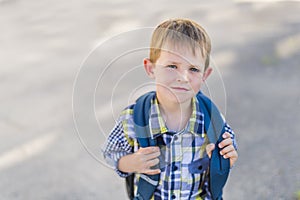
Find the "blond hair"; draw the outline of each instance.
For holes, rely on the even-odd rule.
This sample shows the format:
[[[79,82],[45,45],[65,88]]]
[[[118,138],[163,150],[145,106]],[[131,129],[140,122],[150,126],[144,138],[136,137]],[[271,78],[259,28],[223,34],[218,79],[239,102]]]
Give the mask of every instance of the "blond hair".
[[[150,47],[150,62],[155,63],[159,57],[163,47],[166,43],[170,43],[173,45],[183,45],[187,46],[192,51],[195,56],[197,52],[200,49],[202,57],[205,58],[205,70],[209,65],[209,60],[211,49],[211,44],[210,39],[204,28],[195,22],[191,20],[187,19],[170,19],[159,24],[153,32]]]

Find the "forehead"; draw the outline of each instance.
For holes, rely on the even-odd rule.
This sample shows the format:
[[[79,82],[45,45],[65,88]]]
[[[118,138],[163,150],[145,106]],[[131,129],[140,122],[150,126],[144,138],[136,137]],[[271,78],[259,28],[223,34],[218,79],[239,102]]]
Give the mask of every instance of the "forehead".
[[[191,47],[187,45],[183,45],[177,44],[178,45],[168,43],[164,45],[163,45],[161,49],[160,55],[157,61],[158,62],[162,64],[166,62],[172,62],[176,63],[193,65],[200,66],[204,66],[205,64],[205,58],[202,56],[200,48],[196,47],[194,49]]]

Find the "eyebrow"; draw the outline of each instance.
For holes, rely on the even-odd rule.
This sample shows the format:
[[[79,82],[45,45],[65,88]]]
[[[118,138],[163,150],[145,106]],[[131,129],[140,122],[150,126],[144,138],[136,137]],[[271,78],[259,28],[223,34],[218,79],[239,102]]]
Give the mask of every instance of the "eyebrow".
[[[176,62],[172,61],[168,61],[165,63],[171,64],[180,65],[181,63]]]

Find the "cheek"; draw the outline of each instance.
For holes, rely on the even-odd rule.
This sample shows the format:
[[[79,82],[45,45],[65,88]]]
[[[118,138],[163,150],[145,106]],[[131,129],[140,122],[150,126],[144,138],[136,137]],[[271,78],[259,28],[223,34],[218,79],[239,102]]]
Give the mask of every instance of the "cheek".
[[[157,76],[156,77],[156,81],[157,83],[166,84],[175,80],[176,78],[176,73],[175,71],[167,70],[163,70],[159,71]]]
[[[194,91],[197,92],[200,90],[204,83],[202,80],[202,78],[199,78],[191,82],[191,85]]]

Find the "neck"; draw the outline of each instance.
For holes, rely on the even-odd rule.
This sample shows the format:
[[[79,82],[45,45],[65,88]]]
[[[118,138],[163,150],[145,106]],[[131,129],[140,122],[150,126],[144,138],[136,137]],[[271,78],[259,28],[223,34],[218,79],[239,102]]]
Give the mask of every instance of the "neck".
[[[157,97],[159,102],[159,106],[161,114],[168,128],[174,131],[178,131],[183,129],[186,125],[190,118],[192,112],[192,108],[191,101],[183,102],[184,103],[172,102],[165,102]]]
[[[191,102],[177,103],[165,103],[158,100],[159,102],[159,107],[166,113],[168,113],[172,115],[174,114],[178,114],[183,115],[183,114],[191,111]]]

